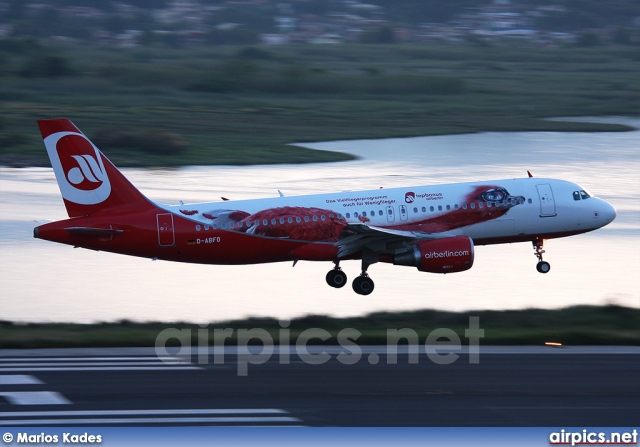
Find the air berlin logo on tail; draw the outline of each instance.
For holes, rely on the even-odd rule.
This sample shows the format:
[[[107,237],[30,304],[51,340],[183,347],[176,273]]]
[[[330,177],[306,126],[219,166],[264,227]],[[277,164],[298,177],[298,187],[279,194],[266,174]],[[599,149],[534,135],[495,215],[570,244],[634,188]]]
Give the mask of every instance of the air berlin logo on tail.
[[[88,155],[73,155],[72,157],[76,162],[78,166],[69,169],[66,174],[67,180],[77,188],[83,190],[95,190],[102,184],[105,174],[101,171],[96,159]]]
[[[96,147],[82,134],[71,132],[59,132],[46,137],[44,142],[50,157],[62,194],[65,199],[75,203],[87,205],[101,203],[109,197],[111,188],[100,153]]]

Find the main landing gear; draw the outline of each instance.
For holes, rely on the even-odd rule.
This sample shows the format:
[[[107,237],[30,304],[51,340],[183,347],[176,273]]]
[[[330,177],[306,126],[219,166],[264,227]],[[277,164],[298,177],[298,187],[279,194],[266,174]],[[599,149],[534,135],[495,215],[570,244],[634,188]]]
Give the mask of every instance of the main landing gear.
[[[550,270],[550,264],[542,259],[542,254],[546,252],[543,248],[544,240],[540,238],[536,238],[536,239],[532,241],[533,246],[535,251],[535,255],[539,261],[536,266],[537,271],[541,273],[548,273]]]
[[[371,293],[374,289],[374,283],[370,277],[364,271],[361,275],[354,279],[352,284],[353,290],[357,293],[361,295],[367,295]]]
[[[374,289],[374,282],[368,275],[366,271],[370,265],[378,261],[377,257],[373,252],[369,253],[363,254],[362,263],[362,271],[361,275],[355,278],[352,284],[353,290],[360,295],[369,295]],[[339,266],[339,261],[334,261],[335,267],[327,273],[326,280],[329,286],[336,288],[340,288],[344,286],[348,280],[346,275]]]
[[[339,266],[339,261],[334,261],[335,265],[334,269],[329,271],[326,276],[326,280],[329,286],[336,288],[340,288],[344,286],[348,280],[346,275]]]

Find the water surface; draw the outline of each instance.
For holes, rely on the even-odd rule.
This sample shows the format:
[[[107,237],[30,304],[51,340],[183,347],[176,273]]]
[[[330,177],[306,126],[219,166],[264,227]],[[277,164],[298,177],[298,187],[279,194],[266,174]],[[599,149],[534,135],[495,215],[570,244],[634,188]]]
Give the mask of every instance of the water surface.
[[[436,308],[444,310],[550,308],[581,304],[618,304],[640,308],[640,130],[618,133],[517,132],[304,144],[308,147],[349,152],[362,158],[349,162],[306,165],[188,167],[168,170],[124,169],[125,174],[148,198],[163,203],[214,201],[223,196],[233,199],[277,197],[279,190],[288,195],[523,177],[529,169],[535,176],[562,178],[579,183],[593,194],[611,202],[618,209],[618,218],[608,227],[584,235],[547,241],[545,259],[552,264],[551,272],[545,276],[535,270],[536,259],[529,243],[477,247],[474,267],[470,271],[445,275],[423,273],[414,268],[375,263],[368,271],[377,286],[370,296],[355,295],[349,284],[342,289],[331,289],[323,278],[333,264],[308,262],[242,266],[217,266],[171,263],[79,249],[31,238],[33,227],[43,220],[59,220],[67,217],[51,168],[0,168],[0,320],[91,322],[121,320],[210,322],[253,315],[289,318],[307,314],[350,316],[372,312]],[[350,281],[359,274],[360,261],[342,262]],[[606,121],[619,122],[640,128],[640,118],[610,118]]]

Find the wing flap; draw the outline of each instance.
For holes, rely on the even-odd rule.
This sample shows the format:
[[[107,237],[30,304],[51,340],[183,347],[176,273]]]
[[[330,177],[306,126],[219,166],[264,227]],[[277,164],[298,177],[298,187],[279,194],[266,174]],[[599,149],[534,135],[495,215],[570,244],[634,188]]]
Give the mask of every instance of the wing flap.
[[[335,244],[338,248],[338,257],[343,258],[367,248],[375,252],[380,252],[384,250],[380,248],[395,242],[412,242],[452,236],[444,233],[437,233],[437,234],[419,231],[410,231],[371,226],[364,224],[351,224],[345,227],[338,240]]]

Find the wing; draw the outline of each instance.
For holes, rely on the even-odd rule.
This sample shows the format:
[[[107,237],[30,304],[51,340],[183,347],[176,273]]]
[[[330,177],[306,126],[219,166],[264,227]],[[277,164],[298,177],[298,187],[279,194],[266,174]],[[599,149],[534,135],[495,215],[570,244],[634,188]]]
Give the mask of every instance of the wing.
[[[454,236],[453,234],[445,233],[431,233],[423,231],[414,231],[398,230],[361,224],[349,224],[344,229],[340,235],[338,241],[334,244],[339,248],[338,255],[340,259],[361,251],[366,248],[379,254],[391,254],[399,249],[403,249],[409,244],[423,240],[429,240]]]

